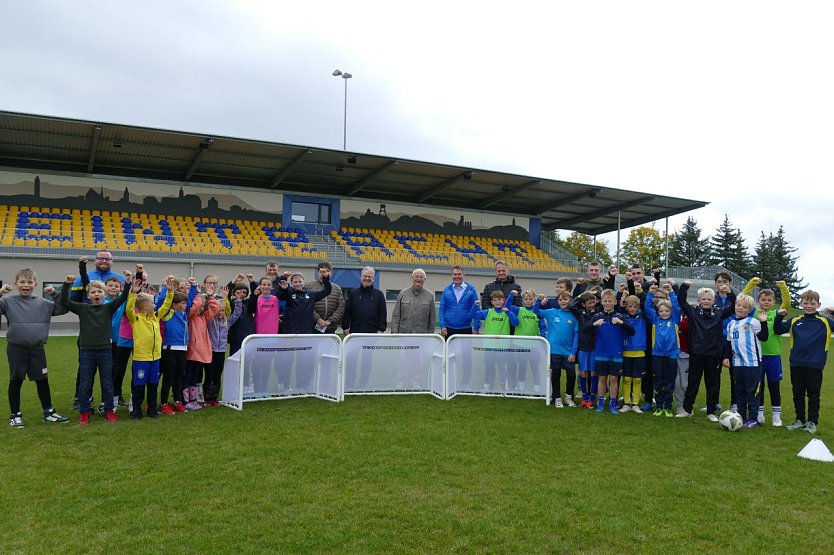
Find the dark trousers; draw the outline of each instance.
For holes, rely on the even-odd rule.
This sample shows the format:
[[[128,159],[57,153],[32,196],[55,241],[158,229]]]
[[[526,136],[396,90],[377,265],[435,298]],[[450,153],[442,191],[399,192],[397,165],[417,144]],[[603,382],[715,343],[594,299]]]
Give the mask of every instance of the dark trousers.
[[[212,353],[212,362],[206,368],[206,375],[203,383],[204,397],[206,401],[217,401],[219,396],[221,379],[226,353],[216,351]]]
[[[9,383],[8,390],[9,403],[12,415],[16,414],[20,412],[21,390],[24,380],[19,380],[11,379]],[[45,378],[40,380],[35,380],[38,396],[44,411],[52,408],[51,395],[48,380],[49,379]]]
[[[740,367],[733,366],[730,373],[734,376],[736,396],[735,400],[739,414],[743,420],[754,419],[758,416],[759,398],[757,392],[760,381],[760,370],[759,366],[751,367],[746,366]]]
[[[567,356],[550,353],[551,384],[551,403],[555,402],[556,399],[561,397],[561,370],[564,369],[566,378],[566,386],[565,390],[566,394],[571,396],[575,389],[576,377],[575,364],[568,362]]]
[[[800,421],[805,422],[805,400],[806,394],[808,399],[808,421],[818,424],[819,417],[820,397],[823,375],[822,369],[804,367],[790,366],[792,388],[796,417]]]
[[[462,355],[462,359],[460,365],[460,389],[467,390],[471,389],[471,377],[472,371],[471,354],[468,350]],[[447,327],[447,339],[455,335],[472,335],[472,329],[470,328],[456,329]]]
[[[147,405],[147,412],[148,416],[154,416],[158,414],[157,395],[158,383],[152,383],[148,382],[148,384],[132,385],[132,392],[133,416],[141,418],[142,414],[142,404],[146,399]]]
[[[645,356],[646,366],[645,371],[642,377],[641,387],[641,391],[644,397],[645,403],[651,403],[656,389],[657,389],[654,384],[653,361],[654,356]],[[649,355],[650,351],[646,353]]]
[[[102,400],[107,411],[113,411],[113,386],[112,373],[113,365],[111,348],[103,349],[80,349],[79,354],[79,372],[80,382],[78,391],[79,397],[79,410],[83,413],[91,413],[90,401],[95,373],[97,369],[100,375],[101,390]]]
[[[114,395],[123,398],[123,383],[127,368],[129,359],[132,353],[132,347],[117,346],[115,349],[115,353],[113,371],[113,387]]]
[[[169,393],[173,392],[172,397],[175,402],[182,402],[183,398],[182,393],[186,362],[186,351],[182,350],[163,349],[160,363],[161,379],[160,403],[164,404],[168,402]]]
[[[656,408],[671,409],[674,386],[677,375],[677,359],[673,359],[667,356],[652,355],[652,368],[654,391],[654,396]]]
[[[688,386],[684,398],[684,410],[691,413],[700,388],[700,383],[703,375],[706,392],[706,405],[708,414],[714,414],[720,393],[720,355],[705,355],[690,353],[690,365]]]

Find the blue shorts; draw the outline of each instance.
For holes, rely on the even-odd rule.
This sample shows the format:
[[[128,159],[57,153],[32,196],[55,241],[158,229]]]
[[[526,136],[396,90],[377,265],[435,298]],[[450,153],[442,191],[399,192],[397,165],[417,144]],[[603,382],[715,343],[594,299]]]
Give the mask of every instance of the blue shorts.
[[[577,358],[580,372],[595,372],[595,366],[594,351],[585,351],[579,350]]]
[[[623,364],[622,377],[642,378],[645,374],[646,362],[646,357],[623,357]]]
[[[157,384],[160,379],[160,360],[155,360],[153,361],[134,361],[132,367],[132,380],[134,385],[145,385],[146,383]]]
[[[763,355],[760,367],[762,372],[761,375],[763,380],[766,375],[769,382],[777,382],[782,381],[782,364],[780,355]]]
[[[561,355],[550,353],[550,370],[562,370],[573,371],[575,367],[575,363],[568,362],[568,355]]]
[[[596,371],[599,377],[608,376],[618,376],[622,375],[623,365],[622,359],[618,360],[612,359],[606,359],[596,358]]]

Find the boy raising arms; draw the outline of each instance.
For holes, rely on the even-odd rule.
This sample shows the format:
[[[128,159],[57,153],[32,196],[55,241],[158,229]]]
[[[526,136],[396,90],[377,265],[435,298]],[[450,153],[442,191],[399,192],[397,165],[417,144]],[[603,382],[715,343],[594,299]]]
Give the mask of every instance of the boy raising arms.
[[[826,362],[834,320],[830,317],[819,314],[820,303],[819,294],[811,289],[801,293],[800,302],[803,314],[786,321],[782,321],[787,312],[784,308],[778,311],[773,325],[776,334],[790,333],[792,344],[789,359],[794,402],[797,420],[787,426],[788,431],[802,428],[812,434],[816,433],[819,417],[820,395],[823,369]],[[806,394],[808,399],[808,419],[805,423],[805,400]],[[834,309],[828,307],[829,314],[833,313]]]
[[[615,310],[617,301],[615,291],[606,288],[601,294],[602,311],[596,313],[589,324],[595,331],[596,337],[595,364],[598,377],[598,398],[595,412],[602,412],[604,408],[606,389],[609,393],[609,411],[613,414],[619,414],[617,397],[618,387],[618,380],[622,372],[624,344],[627,336],[632,336],[635,332],[634,328],[623,315]]]
[[[30,269],[24,269],[17,272],[14,284],[18,294],[9,296],[13,286],[5,284],[0,292],[0,314],[5,314],[8,320],[7,343],[7,352],[10,374],[8,393],[11,412],[10,423],[11,428],[23,428],[24,424],[20,410],[20,393],[25,376],[36,383],[37,391],[43,410],[42,420],[51,423],[65,423],[69,420],[55,412],[52,406],[44,345],[48,339],[49,327],[52,316],[64,314],[68,311],[56,302],[33,294],[37,285],[36,273]]]

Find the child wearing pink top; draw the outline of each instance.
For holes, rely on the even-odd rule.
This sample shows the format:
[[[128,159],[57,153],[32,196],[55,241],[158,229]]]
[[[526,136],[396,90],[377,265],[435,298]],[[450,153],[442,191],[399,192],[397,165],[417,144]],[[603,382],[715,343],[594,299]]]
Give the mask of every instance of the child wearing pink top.
[[[212,352],[208,329],[208,322],[214,318],[221,308],[217,298],[213,298],[213,290],[209,296],[200,294],[195,297],[188,315],[189,337],[186,359],[186,380],[183,391],[183,398],[187,410],[199,410],[201,407],[197,401],[197,383],[202,381],[203,366],[211,364]]]

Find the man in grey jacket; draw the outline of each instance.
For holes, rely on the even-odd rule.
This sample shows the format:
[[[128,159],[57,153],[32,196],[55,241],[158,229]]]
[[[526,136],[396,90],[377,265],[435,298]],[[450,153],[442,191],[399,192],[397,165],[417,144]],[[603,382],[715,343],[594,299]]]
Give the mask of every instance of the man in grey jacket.
[[[393,309],[391,328],[391,333],[434,333],[436,324],[435,298],[433,293],[423,287],[427,276],[423,269],[415,269],[412,273],[412,287],[403,290],[399,293]]]

